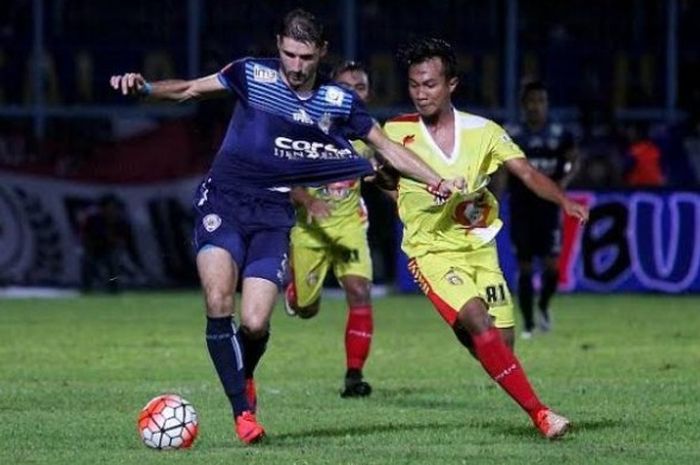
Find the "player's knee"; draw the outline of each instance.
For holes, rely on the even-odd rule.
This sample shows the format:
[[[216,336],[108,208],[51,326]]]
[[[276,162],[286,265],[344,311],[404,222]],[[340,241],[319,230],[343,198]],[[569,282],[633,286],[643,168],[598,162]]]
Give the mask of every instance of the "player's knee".
[[[297,315],[303,319],[308,319],[312,318],[317,315],[320,309],[320,303],[317,299],[317,301],[305,307],[296,308]]]
[[[233,310],[233,293],[209,289],[205,293],[205,302],[207,315],[211,317],[224,317],[232,314]]]
[[[471,336],[467,330],[457,321],[452,327],[454,333],[459,342],[473,354],[474,348],[473,341]]]
[[[241,326],[241,330],[251,339],[259,339],[265,336],[269,331],[269,322],[265,321],[265,322],[253,320],[253,321],[244,322]]]
[[[544,271],[545,276],[550,279],[558,280],[559,276],[559,272],[558,268],[555,263],[555,265],[547,266]]]
[[[492,322],[491,318],[488,314],[488,309],[485,303],[481,298],[476,297],[469,300],[460,310],[458,314],[457,320],[461,327],[463,328],[471,334],[478,334],[488,329],[492,326]]]
[[[511,328],[499,328],[499,331],[504,342],[512,352],[514,350],[515,340],[514,330],[512,326]]]
[[[365,306],[370,304],[371,283],[365,279],[356,279],[352,280],[348,280],[344,285],[348,303],[350,307],[361,306]]]
[[[533,271],[533,266],[531,261],[527,260],[522,260],[518,261],[518,268],[520,276],[528,276],[532,277]]]

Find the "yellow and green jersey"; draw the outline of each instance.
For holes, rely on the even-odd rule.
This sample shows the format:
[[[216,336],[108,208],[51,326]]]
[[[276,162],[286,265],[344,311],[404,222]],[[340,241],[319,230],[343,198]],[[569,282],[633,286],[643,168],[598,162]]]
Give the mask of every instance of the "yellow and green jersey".
[[[310,234],[304,235],[304,241],[306,246],[323,246],[325,237],[332,237],[349,227],[359,227],[367,229],[367,211],[361,195],[361,182],[359,178],[345,181],[335,182],[318,188],[306,188],[309,194],[328,203],[331,209],[331,213],[329,217],[323,220],[314,220],[312,224],[307,223],[307,213],[304,207],[297,207],[297,219],[295,227],[304,230]],[[371,158],[373,154],[371,149],[362,141],[356,140],[351,142],[356,152],[366,158]]]
[[[474,250],[490,242],[502,227],[502,222],[498,217],[498,203],[494,195],[486,189],[491,174],[495,172],[501,164],[510,159],[524,157],[523,153],[500,126],[490,120],[471,114],[455,110],[455,136],[453,152],[447,155],[438,147],[418,114],[403,115],[387,122],[383,128],[389,137],[415,153],[443,178],[465,177],[466,183],[466,192],[452,195],[446,202],[441,203],[426,189],[426,185],[405,177],[400,178],[398,204],[400,217],[404,225],[404,233],[402,247],[409,257],[419,257],[428,253],[450,251],[456,252]]]

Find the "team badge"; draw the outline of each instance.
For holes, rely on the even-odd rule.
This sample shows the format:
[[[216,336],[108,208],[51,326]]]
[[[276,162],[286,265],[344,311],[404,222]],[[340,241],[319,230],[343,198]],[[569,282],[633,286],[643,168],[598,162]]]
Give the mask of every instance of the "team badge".
[[[278,74],[276,70],[258,65],[253,65],[253,80],[257,82],[266,83],[275,83],[278,79]]]
[[[454,268],[450,268],[450,269],[446,275],[445,274],[445,279],[447,280],[449,284],[457,286],[464,284],[464,282],[461,277],[457,274]]]
[[[307,274],[306,281],[308,285],[312,286],[318,283],[319,277],[317,272],[311,272]]]
[[[208,232],[212,232],[216,230],[220,226],[222,222],[221,218],[216,214],[208,214],[203,218],[202,222],[204,227]]]
[[[345,94],[346,93],[337,87],[328,87],[326,93],[325,97],[325,101],[333,105],[338,106],[342,106]]]

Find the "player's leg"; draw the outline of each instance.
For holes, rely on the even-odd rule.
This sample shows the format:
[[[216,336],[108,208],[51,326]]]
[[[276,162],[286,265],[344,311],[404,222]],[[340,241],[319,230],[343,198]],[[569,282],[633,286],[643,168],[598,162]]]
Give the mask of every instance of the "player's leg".
[[[541,330],[548,331],[551,329],[551,319],[549,306],[552,298],[556,292],[558,286],[559,276],[558,261],[561,248],[561,230],[558,225],[549,229],[543,236],[547,240],[543,245],[542,255],[544,256],[544,269],[542,273],[542,282],[538,304],[540,312],[539,325]]]
[[[371,283],[366,277],[351,275],[345,275],[340,280],[346,294],[348,309],[345,333],[346,367],[344,389],[340,396],[345,397],[363,397],[371,394],[371,386],[364,379],[363,369],[369,355],[373,334],[373,312],[370,295],[371,291]]]
[[[475,279],[475,272],[467,262],[463,268],[456,264],[464,258],[434,254],[429,256],[412,259],[409,266],[420,286],[443,318],[455,331],[462,343],[466,342],[486,371],[530,416],[541,432],[548,437],[555,437],[563,434],[568,426],[568,421],[552,412],[541,403],[531,386],[518,360],[506,344],[500,332],[494,325],[494,318],[497,322],[499,315],[491,316],[485,300],[504,301],[509,298],[504,282],[502,287],[495,284],[491,291],[478,289]],[[487,263],[487,267],[497,266],[497,255],[493,246]],[[503,324],[508,325],[507,321],[503,320]]]
[[[321,294],[324,281],[330,265],[330,258],[325,248],[313,247],[307,247],[299,243],[295,243],[294,238],[290,249],[291,255],[291,279],[285,291],[285,307],[287,314],[306,319],[314,317],[320,309]]]
[[[238,419],[243,414],[251,409],[245,394],[244,366],[242,348],[239,333],[232,319],[235,287],[237,280],[237,267],[229,252],[223,248],[211,246],[205,246],[198,252],[196,261],[205,300],[207,321],[206,334],[207,348],[233,410],[234,418]]]
[[[250,238],[246,262],[242,275],[243,280],[241,304],[241,339],[243,346],[245,373],[247,392],[250,404],[257,408],[257,399],[254,378],[255,371],[266,350],[268,341],[270,337],[270,319],[277,297],[285,279],[288,258],[287,253],[289,245],[288,234],[288,229],[284,228],[263,230],[255,233]]]
[[[532,258],[519,255],[518,260],[518,302],[523,320],[523,326],[522,339],[531,339],[535,326],[533,304],[534,297],[533,276],[533,265]]]
[[[245,243],[244,238],[237,226],[241,223],[238,212],[228,206],[229,204],[215,192],[207,190],[207,185],[202,185],[202,195],[194,206],[196,214],[194,236],[194,242],[197,253],[196,262],[205,299],[207,319],[206,337],[208,351],[233,409],[236,433],[243,442],[250,443],[257,441],[264,435],[264,429],[257,422],[249,404],[246,394],[243,349],[240,332],[236,327],[232,317],[234,309],[234,296],[239,275],[239,265],[245,261]],[[228,213],[220,217],[219,211]]]
[[[523,327],[522,338],[527,339],[531,338],[535,326],[533,304],[534,298],[533,275],[533,230],[530,219],[517,214],[512,216],[511,233],[511,239],[518,265],[518,304],[523,320]]]
[[[558,285],[559,276],[558,265],[558,256],[549,256],[544,261],[544,269],[542,273],[542,285],[538,305],[540,312],[539,328],[544,332],[551,330],[551,317],[549,307],[552,298],[556,292]]]
[[[356,228],[347,228],[338,239],[339,253],[334,254],[334,273],[338,278],[345,292],[348,308],[345,334],[346,368],[344,387],[341,397],[363,397],[371,394],[371,385],[364,380],[363,370],[370,351],[373,334],[373,311],[371,299],[372,262],[364,225]]]

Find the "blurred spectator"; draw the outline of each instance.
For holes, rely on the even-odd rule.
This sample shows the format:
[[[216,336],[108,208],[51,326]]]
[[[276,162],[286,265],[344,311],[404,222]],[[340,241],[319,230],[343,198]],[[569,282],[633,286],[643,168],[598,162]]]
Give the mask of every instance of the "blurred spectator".
[[[580,144],[581,161],[579,174],[571,181],[571,187],[590,189],[607,189],[619,187],[622,183],[623,160],[620,154],[618,135],[612,124],[599,124],[584,128],[584,136]]]
[[[81,239],[83,250],[81,276],[83,292],[91,292],[96,284],[114,294],[120,290],[120,281],[119,277],[123,263],[127,255],[127,246],[129,234],[129,226],[123,214],[121,204],[113,195],[106,195],[100,199],[96,207],[90,210],[81,224]]]
[[[696,186],[700,186],[700,112],[691,115],[686,128],[682,137],[682,148],[685,153],[693,179],[692,183]]]
[[[629,142],[626,152],[626,163],[625,184],[630,187],[658,187],[665,184],[665,178],[662,171],[661,164],[661,151],[658,145],[648,137],[648,124],[638,122],[629,125],[626,130],[626,134]]]

